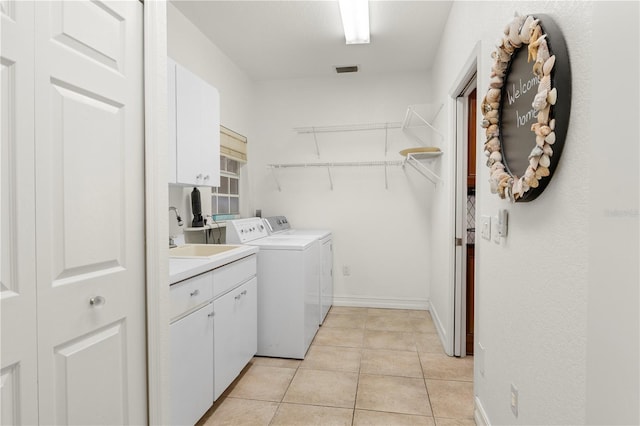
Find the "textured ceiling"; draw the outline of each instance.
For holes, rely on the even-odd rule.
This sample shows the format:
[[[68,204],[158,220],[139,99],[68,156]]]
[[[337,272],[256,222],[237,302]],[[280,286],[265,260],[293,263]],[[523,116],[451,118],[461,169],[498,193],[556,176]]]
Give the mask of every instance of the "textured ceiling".
[[[172,3],[236,64],[255,80],[301,78],[334,75],[334,66],[359,65],[361,73],[373,73],[430,70],[451,7],[452,1],[370,1],[371,44],[362,45],[345,45],[338,4],[333,0],[311,1],[265,1],[173,0]]]

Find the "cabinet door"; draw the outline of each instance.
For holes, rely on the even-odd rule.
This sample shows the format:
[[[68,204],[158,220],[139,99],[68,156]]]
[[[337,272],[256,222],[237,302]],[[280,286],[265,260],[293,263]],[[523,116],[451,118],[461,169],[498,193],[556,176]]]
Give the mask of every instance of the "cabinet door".
[[[214,87],[203,82],[200,96],[202,97],[200,115],[202,120],[200,128],[201,142],[199,159],[201,172],[203,176],[202,180],[202,184],[206,186],[220,186],[220,117],[219,94],[218,90]]]
[[[168,149],[169,169],[168,183],[177,183],[176,176],[177,146],[176,141],[177,136],[176,109],[176,62],[167,57],[167,71],[168,93],[168,133],[169,145]]]
[[[202,84],[199,78],[178,64],[176,70],[176,82],[177,154],[176,158],[177,170],[177,182],[183,184],[198,185],[202,184],[202,174],[200,164],[200,149],[202,120],[200,115],[203,97],[201,95]]]
[[[177,127],[176,132],[177,148],[176,165],[177,169],[176,176],[177,183],[198,186],[220,186],[219,170],[219,95],[216,89],[180,65],[176,65],[176,107]]]
[[[172,425],[193,425],[209,409],[213,402],[213,327],[212,304],[210,303],[204,307],[175,322],[170,325],[171,366],[171,407]]]
[[[224,295],[214,301],[215,320],[214,327],[214,349],[215,369],[214,377],[215,386],[214,399],[218,398],[233,381],[257,352],[257,279],[253,279]]]

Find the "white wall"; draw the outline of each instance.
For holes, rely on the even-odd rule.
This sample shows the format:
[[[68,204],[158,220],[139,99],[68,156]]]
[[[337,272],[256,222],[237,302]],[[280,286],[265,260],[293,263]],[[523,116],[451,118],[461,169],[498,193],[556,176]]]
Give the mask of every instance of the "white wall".
[[[499,245],[476,238],[476,340],[487,348],[483,358],[476,348],[475,391],[477,400],[491,424],[579,424],[595,422],[638,424],[638,314],[637,266],[627,263],[613,282],[605,283],[595,277],[603,277],[602,262],[594,269],[589,263],[589,252],[599,253],[597,242],[590,238],[590,203],[631,212],[630,217],[618,222],[617,236],[631,242],[618,247],[607,246],[616,256],[638,256],[638,200],[608,185],[605,189],[593,183],[592,170],[612,158],[627,155],[625,151],[603,157],[603,140],[592,137],[593,123],[600,119],[597,109],[607,105],[592,102],[593,85],[605,84],[605,78],[596,82],[592,74],[592,60],[605,61],[594,45],[594,22],[600,33],[619,34],[616,20],[594,19],[592,2],[455,2],[441,44],[433,82],[437,98],[445,102],[453,83],[476,44],[480,42],[478,88],[481,97],[487,91],[493,45],[516,10],[523,14],[545,13],[552,16],[564,33],[571,60],[573,94],[570,126],[563,154],[553,180],[541,196],[530,203],[509,204],[489,192],[488,171],[481,153],[478,158],[477,215],[495,215],[502,207],[509,210],[509,237]],[[433,204],[443,207],[433,212],[433,264],[444,267],[432,268],[430,297],[445,328],[452,328],[451,289],[451,251],[435,250],[452,242],[451,226],[452,214],[450,199],[452,176],[447,176],[447,189],[437,193]],[[607,316],[623,320],[626,333],[615,348],[626,353],[615,357],[627,363],[606,363],[608,351],[602,348],[618,330]],[[622,314],[612,314],[616,304],[608,303],[606,309],[597,311],[598,301],[588,295],[589,291],[597,291],[598,296],[606,297],[609,292],[622,292],[615,300],[632,299]],[[601,383],[612,384],[606,377],[610,370],[614,377],[627,377],[616,394],[625,394],[625,400],[606,397],[607,391],[587,383],[587,378],[599,379]],[[510,411],[510,386],[513,382],[519,390],[519,415],[516,419]],[[638,193],[637,161],[636,167],[624,174],[632,192]],[[607,410],[609,417],[597,417],[602,397],[615,408]],[[636,29],[634,53],[637,49],[637,7],[630,24]],[[452,125],[443,114],[439,127],[447,129]],[[637,76],[637,57],[629,76]],[[594,143],[599,145],[598,154],[589,152]],[[635,80],[635,95],[637,123],[637,84]],[[448,134],[449,148],[453,147],[453,137]],[[484,374],[480,374],[480,364],[484,358]],[[627,362],[635,355],[635,364]],[[601,123],[604,128],[616,125]],[[637,136],[634,154],[637,159]],[[587,410],[587,401],[594,405]]]
[[[334,187],[331,191],[327,169],[311,168],[277,170],[282,190],[278,190],[267,164],[278,163],[400,160],[399,149],[417,145],[398,129],[388,130],[389,149],[385,157],[385,130],[326,133],[316,134],[321,152],[318,159],[312,134],[298,134],[293,129],[297,127],[325,126],[402,121],[408,105],[423,103],[430,100],[429,76],[425,74],[385,75],[368,75],[361,73],[328,78],[262,82],[256,84],[256,127],[260,130],[250,163],[251,172],[254,179],[253,191],[254,208],[261,208],[264,216],[286,214],[295,228],[311,227],[332,229],[334,237],[334,277],[336,304],[352,305],[425,308],[428,297],[429,241],[429,219],[435,188],[426,179],[412,170],[392,166],[388,170],[389,190],[385,189],[384,169],[380,167],[335,168],[331,170]],[[344,266],[351,268],[350,276],[343,275]]]
[[[220,124],[248,137],[248,155],[251,156],[252,139],[254,130],[252,118],[253,110],[253,84],[244,71],[240,69],[172,4],[168,3],[167,9],[168,29],[168,56],[218,89],[220,96]],[[186,226],[190,226],[192,218],[190,195],[192,188],[183,188],[171,185],[169,193],[169,203],[179,209]],[[250,179],[246,166],[241,173],[241,212],[247,216],[250,202]],[[211,214],[210,188],[199,188],[201,192],[203,214]],[[170,236],[182,233],[172,214],[170,218]]]
[[[588,288],[586,420],[588,424],[640,424],[640,272],[638,264],[640,257],[640,186],[638,130],[640,83],[638,78],[640,71],[638,55],[627,55],[617,68],[613,79],[610,67],[598,55],[592,55],[593,81],[606,83],[593,85],[592,116],[591,124],[592,138],[589,145],[590,167]],[[630,42],[629,51],[639,52],[639,38],[640,2],[615,3],[599,2],[594,7],[594,51],[603,51],[618,43],[620,33],[611,27],[624,28],[624,33]],[[609,157],[602,149],[615,154]]]

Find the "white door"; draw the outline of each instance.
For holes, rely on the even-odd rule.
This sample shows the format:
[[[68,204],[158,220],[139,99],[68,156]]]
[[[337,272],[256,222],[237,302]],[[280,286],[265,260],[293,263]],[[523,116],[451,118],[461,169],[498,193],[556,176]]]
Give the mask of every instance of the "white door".
[[[456,112],[455,116],[456,134],[455,142],[456,146],[456,156],[455,183],[453,187],[455,199],[455,233],[454,302],[453,310],[454,314],[453,345],[453,355],[462,357],[466,356],[467,320],[467,295],[467,177],[467,170],[469,111],[469,96],[476,87],[476,76],[475,72],[467,81],[456,100]]]
[[[40,423],[47,424],[145,424],[147,420],[145,318],[143,75],[143,5],[137,0],[107,2],[95,1],[35,2],[35,170],[39,396]]]
[[[0,12],[2,16],[0,57],[1,73],[1,127],[0,180],[1,196],[0,219],[0,310],[1,314],[0,425],[38,424],[37,399],[37,370],[35,254],[34,139],[34,115],[33,3],[17,1],[2,1],[0,5]]]

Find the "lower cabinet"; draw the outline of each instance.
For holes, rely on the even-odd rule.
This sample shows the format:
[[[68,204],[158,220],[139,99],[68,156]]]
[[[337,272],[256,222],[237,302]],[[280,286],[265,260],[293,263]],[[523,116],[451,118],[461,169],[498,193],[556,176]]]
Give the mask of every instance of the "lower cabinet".
[[[171,425],[194,425],[207,411],[239,374],[257,352],[257,296],[256,255],[251,255],[172,285],[170,290],[171,310],[170,336],[171,358]]]
[[[218,298],[213,301],[215,315],[214,326],[214,400],[218,398],[233,381],[257,352],[257,280],[255,277],[247,282]]]
[[[214,389],[212,377],[214,373],[213,356],[214,323],[213,312],[213,303],[208,303],[203,307],[170,324],[171,354],[171,425],[194,425],[211,406],[214,399],[213,393]]]

